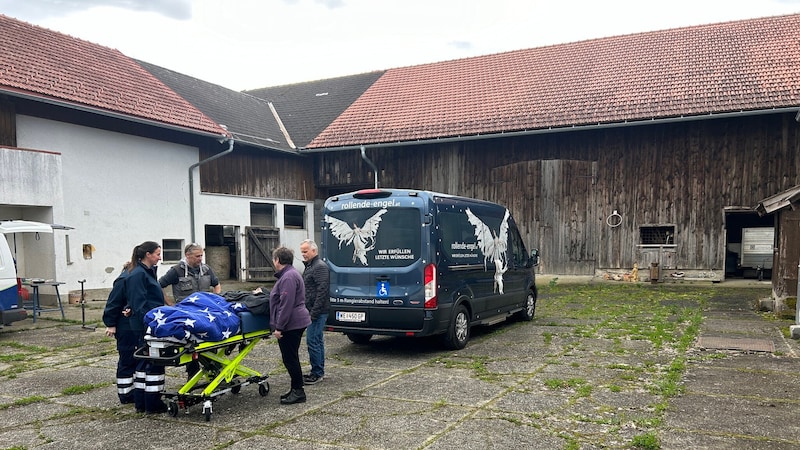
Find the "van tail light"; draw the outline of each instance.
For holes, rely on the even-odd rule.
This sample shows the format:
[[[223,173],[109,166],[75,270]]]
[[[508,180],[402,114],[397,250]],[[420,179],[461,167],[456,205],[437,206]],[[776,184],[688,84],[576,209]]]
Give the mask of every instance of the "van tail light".
[[[425,296],[424,309],[436,309],[438,306],[436,266],[433,264],[428,264],[424,270],[424,292]]]

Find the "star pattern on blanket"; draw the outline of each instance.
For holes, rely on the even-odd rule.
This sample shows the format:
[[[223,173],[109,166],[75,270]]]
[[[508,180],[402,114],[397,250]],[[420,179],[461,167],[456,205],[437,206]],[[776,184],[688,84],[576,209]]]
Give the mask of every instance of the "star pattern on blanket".
[[[150,337],[160,339],[169,339],[182,343],[193,342],[217,341],[227,339],[239,332],[241,321],[237,313],[248,311],[247,307],[241,302],[232,303],[227,301],[221,296],[211,293],[199,292],[193,294],[174,306],[164,306],[155,308],[147,313],[144,320]]]

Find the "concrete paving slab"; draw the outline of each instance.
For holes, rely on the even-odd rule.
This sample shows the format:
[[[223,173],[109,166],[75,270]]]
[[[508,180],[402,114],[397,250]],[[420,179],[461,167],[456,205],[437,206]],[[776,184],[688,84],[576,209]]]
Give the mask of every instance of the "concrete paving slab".
[[[699,434],[693,430],[685,431],[669,430],[669,432],[660,433],[661,447],[667,449],[683,449],[706,450],[733,449],[762,450],[797,450],[797,441],[783,442],[779,440],[771,439],[764,440],[758,437],[753,437],[739,436],[735,437],[727,436],[720,436],[709,434]]]
[[[726,334],[743,337],[767,335],[772,333],[775,329],[774,324],[770,324],[756,317],[752,319],[744,320],[740,317],[736,318],[728,318],[718,315],[714,315],[704,321],[702,329],[704,333],[712,334]]]
[[[744,397],[758,397],[767,400],[777,399],[779,401],[793,399],[800,403],[800,379],[800,374],[796,373],[790,374],[760,370],[756,371],[745,371],[733,369],[723,369],[719,367],[691,367],[685,376],[687,387],[691,393],[715,395],[730,395]]]
[[[310,412],[300,420],[295,420],[271,429],[269,433],[296,439],[307,439],[331,445],[339,445],[357,448],[419,448],[430,436],[440,434],[456,423],[471,411],[465,408],[398,399],[382,397],[378,398],[349,398],[327,408]],[[331,424],[325,427],[316,427],[317,422]]]
[[[413,372],[413,376],[401,376],[392,378],[379,385],[365,389],[364,394],[376,397],[415,400],[430,403],[443,403],[476,407],[484,404],[489,400],[503,392],[503,387],[475,378],[472,370],[454,368],[432,367],[421,367]],[[452,389],[456,385],[459,389]]]
[[[670,428],[690,430],[699,435],[713,435],[733,437],[741,436],[750,439],[773,440],[800,443],[800,409],[798,402],[792,401],[760,398],[756,396],[743,397],[696,394],[690,392],[672,400],[664,424]],[[767,418],[774,418],[778,420],[771,420]]]
[[[519,448],[532,449],[546,449],[563,448],[566,441],[541,428],[541,424],[525,416],[504,414],[488,416],[483,415],[461,423],[450,429],[427,448],[447,450],[455,448],[466,450],[501,449]]]
[[[33,396],[54,397],[61,396],[65,389],[78,386],[93,385],[107,385],[111,383],[108,372],[103,369],[81,366],[62,367],[57,370],[49,367],[20,374],[15,378],[6,380],[0,384],[0,395],[7,397],[21,396],[28,397]]]
[[[153,450],[172,450],[178,448],[208,448],[217,447],[243,437],[240,433],[187,423],[182,423],[179,429],[174,428],[174,423],[161,417],[148,417],[144,416],[121,421],[104,419],[85,421],[71,421],[67,423],[45,423],[38,430],[41,442],[36,448],[57,449],[71,449],[82,450],[88,448],[87,441],[92,443],[91,448],[111,449],[116,448],[145,448]]]
[[[800,377],[800,371],[798,371],[798,359],[788,356],[776,356],[764,353],[748,353],[737,351],[700,351],[690,353],[692,357],[692,367],[704,367],[709,366],[721,369],[733,369],[738,371],[749,372],[771,373],[774,372],[787,375],[792,375]]]
[[[565,391],[549,391],[540,385],[527,385],[523,384],[519,388],[509,391],[486,406],[485,411],[493,411],[512,412],[524,415],[554,415],[566,408],[569,405],[572,393]]]

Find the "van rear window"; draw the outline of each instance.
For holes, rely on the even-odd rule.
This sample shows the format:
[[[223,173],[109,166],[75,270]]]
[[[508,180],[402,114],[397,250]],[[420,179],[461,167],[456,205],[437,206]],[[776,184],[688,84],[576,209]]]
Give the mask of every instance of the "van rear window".
[[[415,208],[394,208],[382,208],[347,210],[334,212],[324,217],[325,227],[324,231],[325,253],[330,262],[341,267],[406,267],[421,257],[421,237],[422,231],[420,210]]]

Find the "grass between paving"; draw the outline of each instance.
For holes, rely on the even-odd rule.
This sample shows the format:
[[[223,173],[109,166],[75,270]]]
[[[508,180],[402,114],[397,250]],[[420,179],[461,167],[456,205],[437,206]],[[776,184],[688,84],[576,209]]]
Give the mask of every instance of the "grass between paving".
[[[533,426],[563,440],[565,449],[596,447],[659,449],[658,432],[671,399],[683,392],[682,379],[687,366],[688,351],[698,335],[703,317],[702,312],[709,298],[719,295],[735,295],[735,290],[713,286],[659,286],[623,283],[604,283],[581,285],[562,285],[552,282],[541,287],[535,321],[499,327],[489,334],[509,332],[514,327],[538,327],[544,330],[539,334],[533,333],[532,348],[545,350],[545,354],[534,356],[545,360],[533,373],[513,373],[524,382],[507,388],[529,395],[547,396],[564,399],[561,407],[543,408],[523,420],[510,420],[519,426]],[[472,369],[475,378],[488,382],[509,385],[508,373],[492,372],[492,363],[501,361],[490,357],[462,357],[451,355],[438,358],[433,362],[444,368]],[[560,377],[551,374],[560,372],[582,375]]]
[[[658,433],[671,399],[683,392],[682,380],[690,357],[688,352],[699,333],[703,310],[710,299],[721,296],[732,297],[741,295],[737,289],[714,286],[668,286],[625,283],[601,283],[581,285],[561,285],[555,280],[540,287],[535,321],[499,324],[475,334],[473,345],[525,327],[529,342],[515,342],[526,349],[527,369],[516,369],[508,357],[487,355],[471,356],[462,352],[446,352],[408,370],[412,372],[426,366],[467,371],[477,380],[502,386],[504,394],[528,395],[533,402],[545,398],[551,400],[527,414],[500,411],[490,402],[481,408],[490,408],[506,422],[519,427],[531,427],[562,441],[564,449],[596,447],[659,449]],[[0,343],[0,378],[13,379],[19,373],[37,369],[49,363],[71,347],[39,347],[9,340]],[[69,386],[55,396],[79,395],[107,386],[102,383]],[[42,396],[29,396],[0,406],[8,408],[53,400]],[[114,354],[113,339],[101,338],[95,344],[95,353]],[[102,414],[114,415],[113,411],[74,408],[61,415]],[[448,407],[447,400],[437,400],[427,407],[434,410]],[[433,444],[448,432],[449,428],[438,435],[430,437],[420,448]],[[353,362],[338,355],[328,355],[339,364],[349,365]],[[266,425],[257,432],[269,434],[271,429],[287,421]],[[362,391],[344,392],[344,398],[362,396]],[[723,357],[713,352],[703,358]]]

